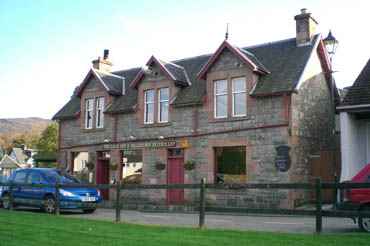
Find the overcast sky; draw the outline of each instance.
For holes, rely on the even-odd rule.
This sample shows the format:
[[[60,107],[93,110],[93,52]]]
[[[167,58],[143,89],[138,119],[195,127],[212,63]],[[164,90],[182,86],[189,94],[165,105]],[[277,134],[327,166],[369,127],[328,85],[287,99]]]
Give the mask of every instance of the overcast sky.
[[[110,48],[110,56],[116,70],[139,66],[145,63],[152,54],[164,60],[171,60],[214,52],[223,40],[226,23],[230,23],[230,42],[240,47],[295,37],[295,26],[294,15],[298,14],[301,8],[307,8],[319,23],[319,30],[325,37],[330,27],[340,44],[335,56],[334,69],[339,71],[335,74],[339,87],[350,86],[370,56],[370,33],[368,29],[370,18],[368,13],[370,1],[327,1],[319,0],[303,1],[273,0],[207,1],[126,1],[91,1],[82,1],[72,0],[54,1],[0,0],[0,57],[1,61],[0,84],[0,118],[21,117],[38,117],[51,118],[69,99],[75,87],[81,83],[89,68],[93,59],[102,55],[103,49]]]

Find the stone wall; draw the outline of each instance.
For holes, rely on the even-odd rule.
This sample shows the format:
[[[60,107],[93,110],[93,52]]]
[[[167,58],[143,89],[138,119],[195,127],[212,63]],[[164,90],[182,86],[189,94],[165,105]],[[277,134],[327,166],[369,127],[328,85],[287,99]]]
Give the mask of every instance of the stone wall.
[[[312,181],[311,155],[318,154],[323,150],[335,150],[338,146],[338,136],[335,135],[335,123],[334,118],[335,116],[331,102],[330,92],[324,74],[320,73],[310,78],[303,82],[296,94],[292,95],[292,109],[291,144],[292,148],[291,152],[294,164],[290,173],[292,182]],[[299,204],[310,198],[301,192],[296,192],[295,195]]]

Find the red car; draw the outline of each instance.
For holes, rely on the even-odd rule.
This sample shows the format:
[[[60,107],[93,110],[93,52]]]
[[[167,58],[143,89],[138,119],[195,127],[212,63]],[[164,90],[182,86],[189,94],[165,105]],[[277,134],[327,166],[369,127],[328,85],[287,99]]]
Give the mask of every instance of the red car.
[[[340,208],[347,209],[365,210],[370,212],[370,188],[362,188],[360,189],[349,189],[344,191],[344,197],[345,201],[340,206]],[[370,162],[356,175],[352,179],[350,182],[357,183],[370,183]],[[365,231],[370,232],[370,218],[358,217],[358,224],[360,228]]]

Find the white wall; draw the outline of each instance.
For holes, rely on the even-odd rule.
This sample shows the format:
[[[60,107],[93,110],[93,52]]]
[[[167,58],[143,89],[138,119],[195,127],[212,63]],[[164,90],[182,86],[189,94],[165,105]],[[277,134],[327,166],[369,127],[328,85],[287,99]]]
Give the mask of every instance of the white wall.
[[[341,112],[340,115],[341,139],[342,170],[341,175],[341,181],[345,181],[349,180],[361,170],[368,162],[367,156],[368,148],[368,141],[367,141],[369,132],[368,130],[370,122],[363,120],[357,120],[354,115],[345,112]]]
[[[78,172],[82,171],[85,167],[88,160],[88,152],[79,152],[76,157],[75,155],[74,164],[74,172]]]

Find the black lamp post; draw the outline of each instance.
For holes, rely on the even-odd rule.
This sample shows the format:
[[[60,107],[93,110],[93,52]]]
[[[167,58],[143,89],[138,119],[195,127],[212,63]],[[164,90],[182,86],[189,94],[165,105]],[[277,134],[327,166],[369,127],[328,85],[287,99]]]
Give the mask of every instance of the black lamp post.
[[[328,52],[330,61],[330,69],[329,73],[330,73],[331,94],[332,103],[334,112],[336,111],[335,104],[334,86],[334,82],[333,73],[334,73],[333,69],[333,65],[332,61],[339,43],[337,39],[335,38],[330,30],[327,36],[323,41]],[[334,209],[337,205],[337,195],[338,190],[335,190],[334,193],[335,201],[334,199],[333,207]],[[333,166],[335,169],[337,161],[336,160],[336,156],[334,153],[333,158]],[[338,182],[338,177],[336,172],[335,170],[334,178],[335,182]],[[334,124],[333,135],[335,135],[335,121],[333,117]],[[334,146],[333,144],[333,150],[334,152],[337,148],[336,143]]]
[[[328,52],[330,61],[330,73],[331,91],[331,95],[332,99],[333,107],[335,107],[334,83],[333,74],[334,73],[333,68],[332,60],[338,46],[339,42],[333,35],[331,31],[332,30],[330,30],[327,36],[323,41]]]

